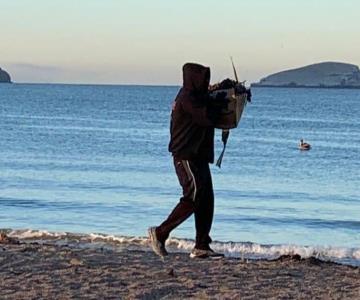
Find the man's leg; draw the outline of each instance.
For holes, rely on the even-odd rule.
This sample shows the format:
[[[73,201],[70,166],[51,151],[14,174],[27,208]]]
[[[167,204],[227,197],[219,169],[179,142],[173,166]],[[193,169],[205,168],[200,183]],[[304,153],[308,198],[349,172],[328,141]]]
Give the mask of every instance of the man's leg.
[[[160,241],[165,242],[169,235],[171,231],[187,219],[194,212],[195,206],[195,201],[197,192],[197,188],[196,172],[193,171],[191,165],[193,164],[186,160],[182,160],[174,159],[174,164],[176,172],[179,182],[182,187],[183,191],[183,195],[180,199],[179,203],[175,207],[168,217],[161,225],[156,228],[156,233]]]
[[[209,235],[211,228],[213,219],[214,209],[214,197],[212,181],[211,175],[208,163],[203,162],[198,165],[198,173],[199,183],[200,189],[196,200],[195,213],[196,240],[195,248],[200,249],[208,250],[211,239]]]

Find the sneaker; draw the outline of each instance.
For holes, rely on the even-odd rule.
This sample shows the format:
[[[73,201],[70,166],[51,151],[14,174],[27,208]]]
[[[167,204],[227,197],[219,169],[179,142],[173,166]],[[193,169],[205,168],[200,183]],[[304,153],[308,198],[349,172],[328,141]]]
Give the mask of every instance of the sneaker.
[[[223,258],[224,256],[224,254],[215,252],[211,249],[206,250],[194,248],[191,252],[190,254],[190,258],[209,258],[216,259]]]
[[[150,227],[148,230],[148,234],[150,243],[152,248],[155,253],[161,257],[167,256],[168,254],[168,253],[165,248],[165,242],[161,242],[158,238],[156,232],[156,227]]]

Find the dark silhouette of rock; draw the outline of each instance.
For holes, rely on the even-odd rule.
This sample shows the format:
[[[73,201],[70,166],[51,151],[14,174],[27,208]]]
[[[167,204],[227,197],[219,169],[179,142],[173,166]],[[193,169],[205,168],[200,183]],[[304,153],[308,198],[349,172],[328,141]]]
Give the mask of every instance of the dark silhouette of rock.
[[[335,88],[360,88],[360,71],[358,66],[351,64],[335,62],[324,62],[306,66],[300,68],[283,71],[278,73],[272,74],[260,80],[260,82],[251,85],[255,87],[290,87],[294,88],[299,87]]]
[[[1,232],[0,233],[0,244],[19,244],[20,242],[18,240],[8,236],[5,233]]]
[[[11,83],[11,78],[9,74],[4,70],[3,71],[0,67],[0,83]]]

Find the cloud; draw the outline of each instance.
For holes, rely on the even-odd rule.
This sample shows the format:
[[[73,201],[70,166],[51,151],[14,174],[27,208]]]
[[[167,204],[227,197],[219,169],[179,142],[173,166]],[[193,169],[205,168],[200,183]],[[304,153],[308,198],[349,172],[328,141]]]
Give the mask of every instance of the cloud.
[[[57,78],[61,77],[65,70],[60,67],[48,65],[39,65],[28,63],[9,63],[11,64],[6,64],[6,68],[11,75],[13,82],[27,82],[31,83],[40,82],[56,82]]]
[[[77,84],[81,83],[98,84],[96,83],[105,84],[164,84],[171,78],[171,83],[179,82],[177,76],[181,69],[176,68],[162,67],[160,71],[154,67],[143,67],[130,65],[110,66],[68,66],[40,65],[28,63],[9,63],[4,66],[11,75],[13,82],[24,83],[72,83]]]
[[[15,63],[13,64],[9,64],[12,68],[26,70],[34,71],[39,72],[58,72],[63,70],[64,69],[56,66],[43,65],[39,65],[27,63]]]
[[[13,82],[24,83],[62,83],[85,84],[146,84],[161,85],[165,84],[178,85],[182,83],[182,76],[181,69],[183,62],[178,62],[167,65],[159,65],[155,64],[149,65],[129,64],[107,65],[70,65],[64,66],[46,65],[27,63],[11,63],[4,65],[11,76]],[[229,62],[225,68],[220,64],[212,66],[212,83],[216,82],[228,77],[233,77],[231,65]],[[255,70],[243,65],[237,66],[239,77],[243,80],[247,80],[248,84],[258,77]]]

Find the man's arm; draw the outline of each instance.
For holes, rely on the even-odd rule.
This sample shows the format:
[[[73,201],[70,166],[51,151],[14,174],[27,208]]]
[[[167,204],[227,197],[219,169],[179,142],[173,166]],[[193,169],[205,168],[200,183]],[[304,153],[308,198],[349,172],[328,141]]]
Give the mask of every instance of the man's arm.
[[[215,123],[216,117],[217,117],[215,113],[210,110],[206,102],[207,98],[203,103],[194,101],[187,100],[182,102],[182,106],[185,112],[189,113],[192,117],[193,122],[200,126],[205,127],[213,127]]]

